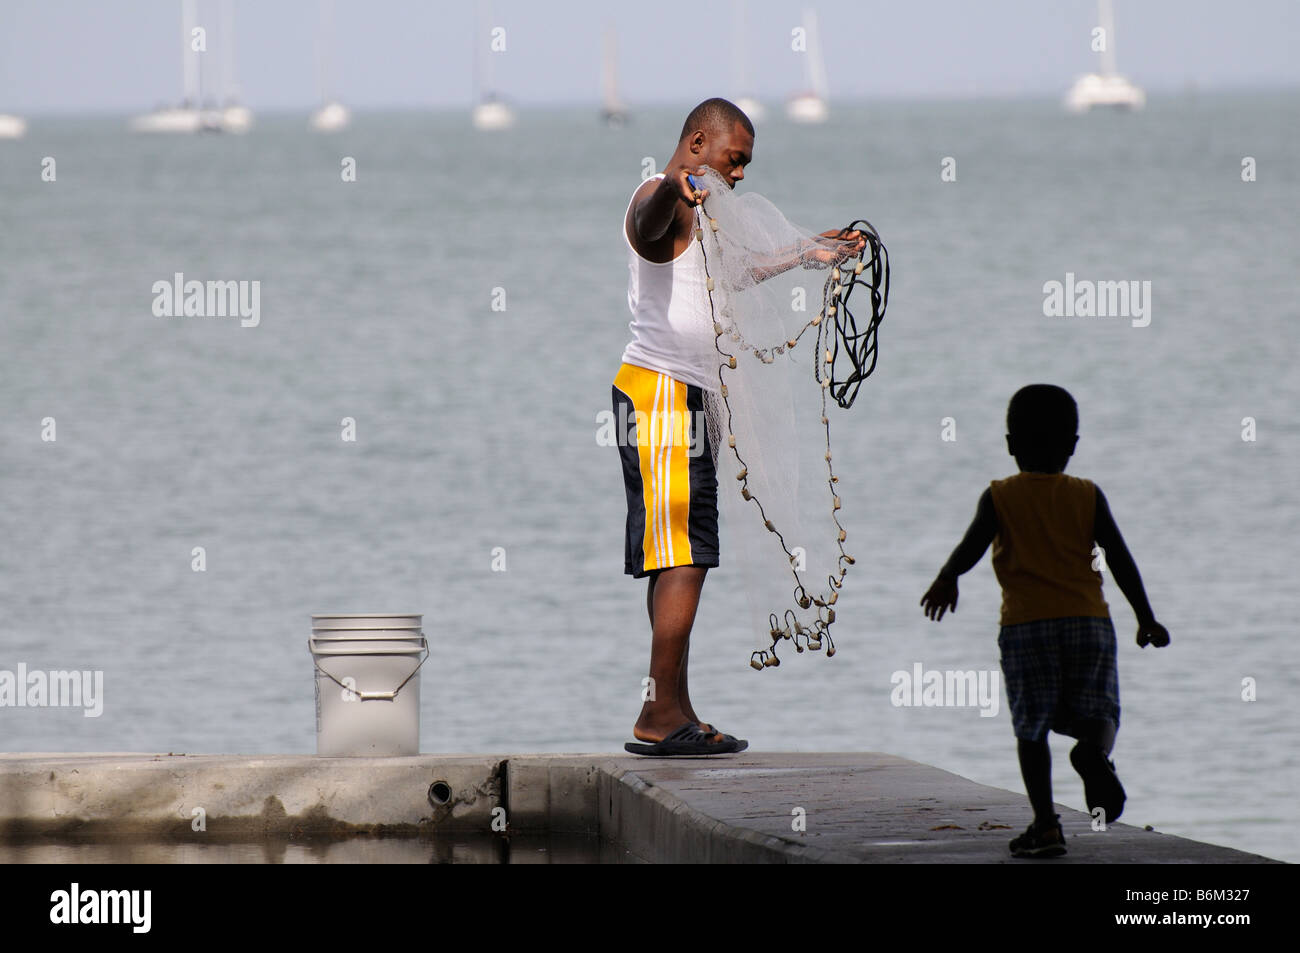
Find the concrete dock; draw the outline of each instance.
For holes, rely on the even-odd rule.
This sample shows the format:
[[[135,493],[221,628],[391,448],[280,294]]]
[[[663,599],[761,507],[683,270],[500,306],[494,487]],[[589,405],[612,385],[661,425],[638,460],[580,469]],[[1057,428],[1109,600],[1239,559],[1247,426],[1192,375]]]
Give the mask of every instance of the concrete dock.
[[[0,756],[0,843],[135,838],[176,842],[255,842],[271,838],[362,834],[425,839],[446,835],[579,834],[618,844],[631,858],[651,862],[753,863],[1271,863],[1269,858],[1121,824],[1093,832],[1089,815],[1057,805],[1067,837],[1068,855],[1045,862],[1011,858],[1007,842],[1024,830],[1030,815],[1024,795],[982,785],[928,765],[881,753],[745,753],[711,758],[659,759],[604,755],[423,755],[401,758],[322,758],[305,755],[262,756],[163,754],[10,754]]]

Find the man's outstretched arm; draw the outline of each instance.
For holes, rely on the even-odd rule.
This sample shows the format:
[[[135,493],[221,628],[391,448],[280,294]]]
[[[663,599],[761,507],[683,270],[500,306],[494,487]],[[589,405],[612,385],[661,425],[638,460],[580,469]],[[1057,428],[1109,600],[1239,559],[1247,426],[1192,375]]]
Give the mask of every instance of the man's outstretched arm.
[[[814,241],[801,243],[779,251],[766,259],[756,255],[759,264],[750,269],[750,277],[756,283],[778,275],[795,267],[823,267],[840,262],[857,254],[865,244],[865,239],[857,229],[840,237],[839,231],[822,232],[819,237],[833,240],[840,244],[822,243]]]

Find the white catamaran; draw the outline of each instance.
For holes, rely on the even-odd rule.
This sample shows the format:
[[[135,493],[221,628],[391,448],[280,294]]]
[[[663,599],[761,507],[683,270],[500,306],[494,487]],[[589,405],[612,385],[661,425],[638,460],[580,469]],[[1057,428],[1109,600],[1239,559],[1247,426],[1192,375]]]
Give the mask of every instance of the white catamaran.
[[[786,109],[788,118],[799,123],[818,123],[826,121],[828,114],[826,74],[821,52],[815,10],[805,9],[803,15],[806,46],[804,53],[807,89],[788,101]]]
[[[766,109],[758,99],[750,95],[750,83],[748,73],[748,36],[746,28],[745,6],[743,0],[733,0],[733,14],[732,19],[735,31],[733,35],[732,57],[733,86],[736,96],[734,103],[754,124],[764,120],[766,116]]]
[[[1104,45],[1100,52],[1101,60],[1101,72],[1085,74],[1077,80],[1067,94],[1065,101],[1066,108],[1071,112],[1080,113],[1096,108],[1107,108],[1127,110],[1139,110],[1145,106],[1145,92],[1117,72],[1114,41],[1114,20],[1111,0],[1099,0],[1099,24]]]
[[[181,39],[184,97],[179,106],[157,108],[152,112],[134,118],[129,122],[132,131],[150,133],[189,133],[220,130],[221,126],[219,111],[200,109],[199,53],[192,49],[193,32],[197,25],[196,0],[183,0]]]
[[[476,11],[473,45],[474,63],[474,105],[472,113],[472,122],[475,128],[482,130],[502,130],[513,126],[515,119],[514,109],[497,95],[494,85],[493,51],[484,49],[485,37],[490,34],[481,27],[482,17],[477,15],[482,11],[480,6]],[[485,21],[490,25],[493,17],[489,8]]]
[[[332,96],[333,28],[333,0],[320,0],[316,47],[317,67],[317,82],[321,105],[310,117],[310,127],[319,132],[335,132],[344,129],[349,125],[351,117],[348,109]]]

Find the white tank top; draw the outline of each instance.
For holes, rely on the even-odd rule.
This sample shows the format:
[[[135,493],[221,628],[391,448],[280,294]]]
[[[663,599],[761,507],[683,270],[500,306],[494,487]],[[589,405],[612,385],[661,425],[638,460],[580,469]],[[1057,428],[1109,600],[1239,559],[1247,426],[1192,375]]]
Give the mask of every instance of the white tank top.
[[[703,253],[693,237],[687,249],[670,262],[653,263],[637,253],[626,233],[627,214],[633,205],[630,198],[620,230],[629,253],[628,303],[633,316],[629,326],[633,338],[622,353],[624,362],[667,374],[677,380],[716,392],[719,386],[717,350],[706,282]],[[662,179],[665,174],[661,173],[653,178]]]

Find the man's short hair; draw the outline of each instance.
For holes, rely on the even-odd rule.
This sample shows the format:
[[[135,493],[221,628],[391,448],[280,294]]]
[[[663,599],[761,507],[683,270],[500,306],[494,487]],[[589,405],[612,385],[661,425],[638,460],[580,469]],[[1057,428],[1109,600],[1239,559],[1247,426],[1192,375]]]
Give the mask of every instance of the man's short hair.
[[[739,107],[725,99],[715,97],[700,103],[688,114],[679,137],[679,142],[685,139],[695,131],[702,129],[709,135],[720,135],[731,131],[733,125],[738,122],[753,137],[754,129],[751,121]]]

